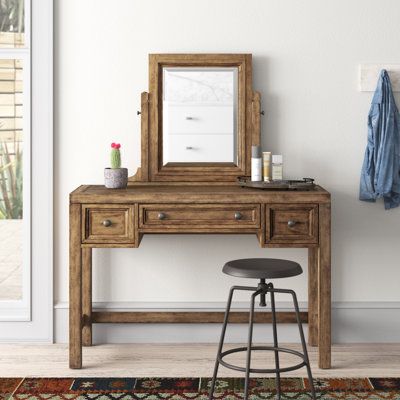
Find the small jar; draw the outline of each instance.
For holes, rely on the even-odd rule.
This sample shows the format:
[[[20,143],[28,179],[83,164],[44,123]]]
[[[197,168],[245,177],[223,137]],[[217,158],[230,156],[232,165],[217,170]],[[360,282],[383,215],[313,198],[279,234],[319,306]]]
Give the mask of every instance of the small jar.
[[[281,155],[272,155],[272,180],[283,180],[283,156]]]

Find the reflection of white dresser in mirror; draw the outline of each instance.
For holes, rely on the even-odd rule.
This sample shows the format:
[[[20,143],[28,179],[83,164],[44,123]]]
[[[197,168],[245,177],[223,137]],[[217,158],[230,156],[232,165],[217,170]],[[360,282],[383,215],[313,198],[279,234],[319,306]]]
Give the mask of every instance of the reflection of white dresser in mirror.
[[[163,67],[163,164],[178,162],[187,162],[206,163],[213,162],[228,163],[237,162],[237,139],[238,67]]]

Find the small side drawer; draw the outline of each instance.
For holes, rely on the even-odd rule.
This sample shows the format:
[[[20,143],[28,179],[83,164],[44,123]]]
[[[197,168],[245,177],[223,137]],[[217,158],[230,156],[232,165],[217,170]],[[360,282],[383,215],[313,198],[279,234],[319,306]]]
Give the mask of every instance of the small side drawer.
[[[314,244],[318,243],[318,205],[299,204],[291,205],[266,205],[266,239],[267,243],[275,243],[310,244]]]
[[[237,205],[233,204],[225,205],[206,204],[202,205],[162,204],[139,205],[139,228],[146,229],[159,229],[163,230],[174,229],[188,230],[198,232],[208,228],[215,229],[228,229],[232,228],[237,229],[256,228],[260,228],[260,205],[256,204],[242,205],[244,204]]]
[[[85,243],[134,243],[134,206],[118,205],[111,204],[109,205],[83,205],[82,241]]]

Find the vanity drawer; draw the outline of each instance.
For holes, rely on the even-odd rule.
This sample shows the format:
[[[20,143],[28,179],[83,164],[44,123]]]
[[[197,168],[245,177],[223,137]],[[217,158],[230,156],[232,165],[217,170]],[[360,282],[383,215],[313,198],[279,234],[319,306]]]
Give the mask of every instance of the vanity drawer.
[[[183,104],[166,104],[164,107],[164,125],[168,134],[215,134],[213,133],[233,135],[234,127],[234,108],[232,104],[228,105],[222,105],[214,106],[200,104],[195,106]]]
[[[82,239],[84,243],[134,243],[134,206],[116,205],[111,204],[106,206],[100,205],[84,205],[83,208]]]
[[[318,243],[318,205],[298,204],[294,205],[266,205],[266,241],[270,243],[276,243],[311,244]]]
[[[171,228],[189,229],[194,232],[200,232],[205,229],[210,228],[232,228],[237,229],[256,228],[260,228],[260,205],[256,204],[242,205],[217,205],[213,204],[197,205],[169,205],[152,204],[139,206],[139,228],[145,229],[160,228],[167,230]]]

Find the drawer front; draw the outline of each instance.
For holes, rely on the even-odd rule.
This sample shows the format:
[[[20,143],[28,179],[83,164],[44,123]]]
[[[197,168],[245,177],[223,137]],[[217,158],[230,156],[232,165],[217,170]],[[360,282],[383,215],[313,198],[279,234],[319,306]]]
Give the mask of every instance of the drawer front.
[[[196,106],[181,104],[164,104],[164,124],[167,134],[182,134],[180,135],[195,134],[227,134],[231,135],[234,130],[234,109],[233,105],[221,105],[217,106],[203,105],[196,105]]]
[[[266,205],[266,241],[272,243],[314,244],[318,242],[318,205],[295,204],[297,205]]]
[[[164,162],[232,162],[234,158],[234,140],[233,135],[224,135],[216,134],[214,135],[170,135],[164,138],[163,149]]]
[[[83,241],[85,243],[134,243],[134,206],[110,205],[105,206],[93,205],[85,205],[83,208],[83,216],[84,220],[82,225]]]
[[[246,205],[206,205],[168,205],[152,204],[139,206],[139,227],[143,229],[156,229],[160,228],[161,230],[176,229],[189,230],[195,232],[210,228],[235,229],[260,228],[260,205],[256,204]]]

